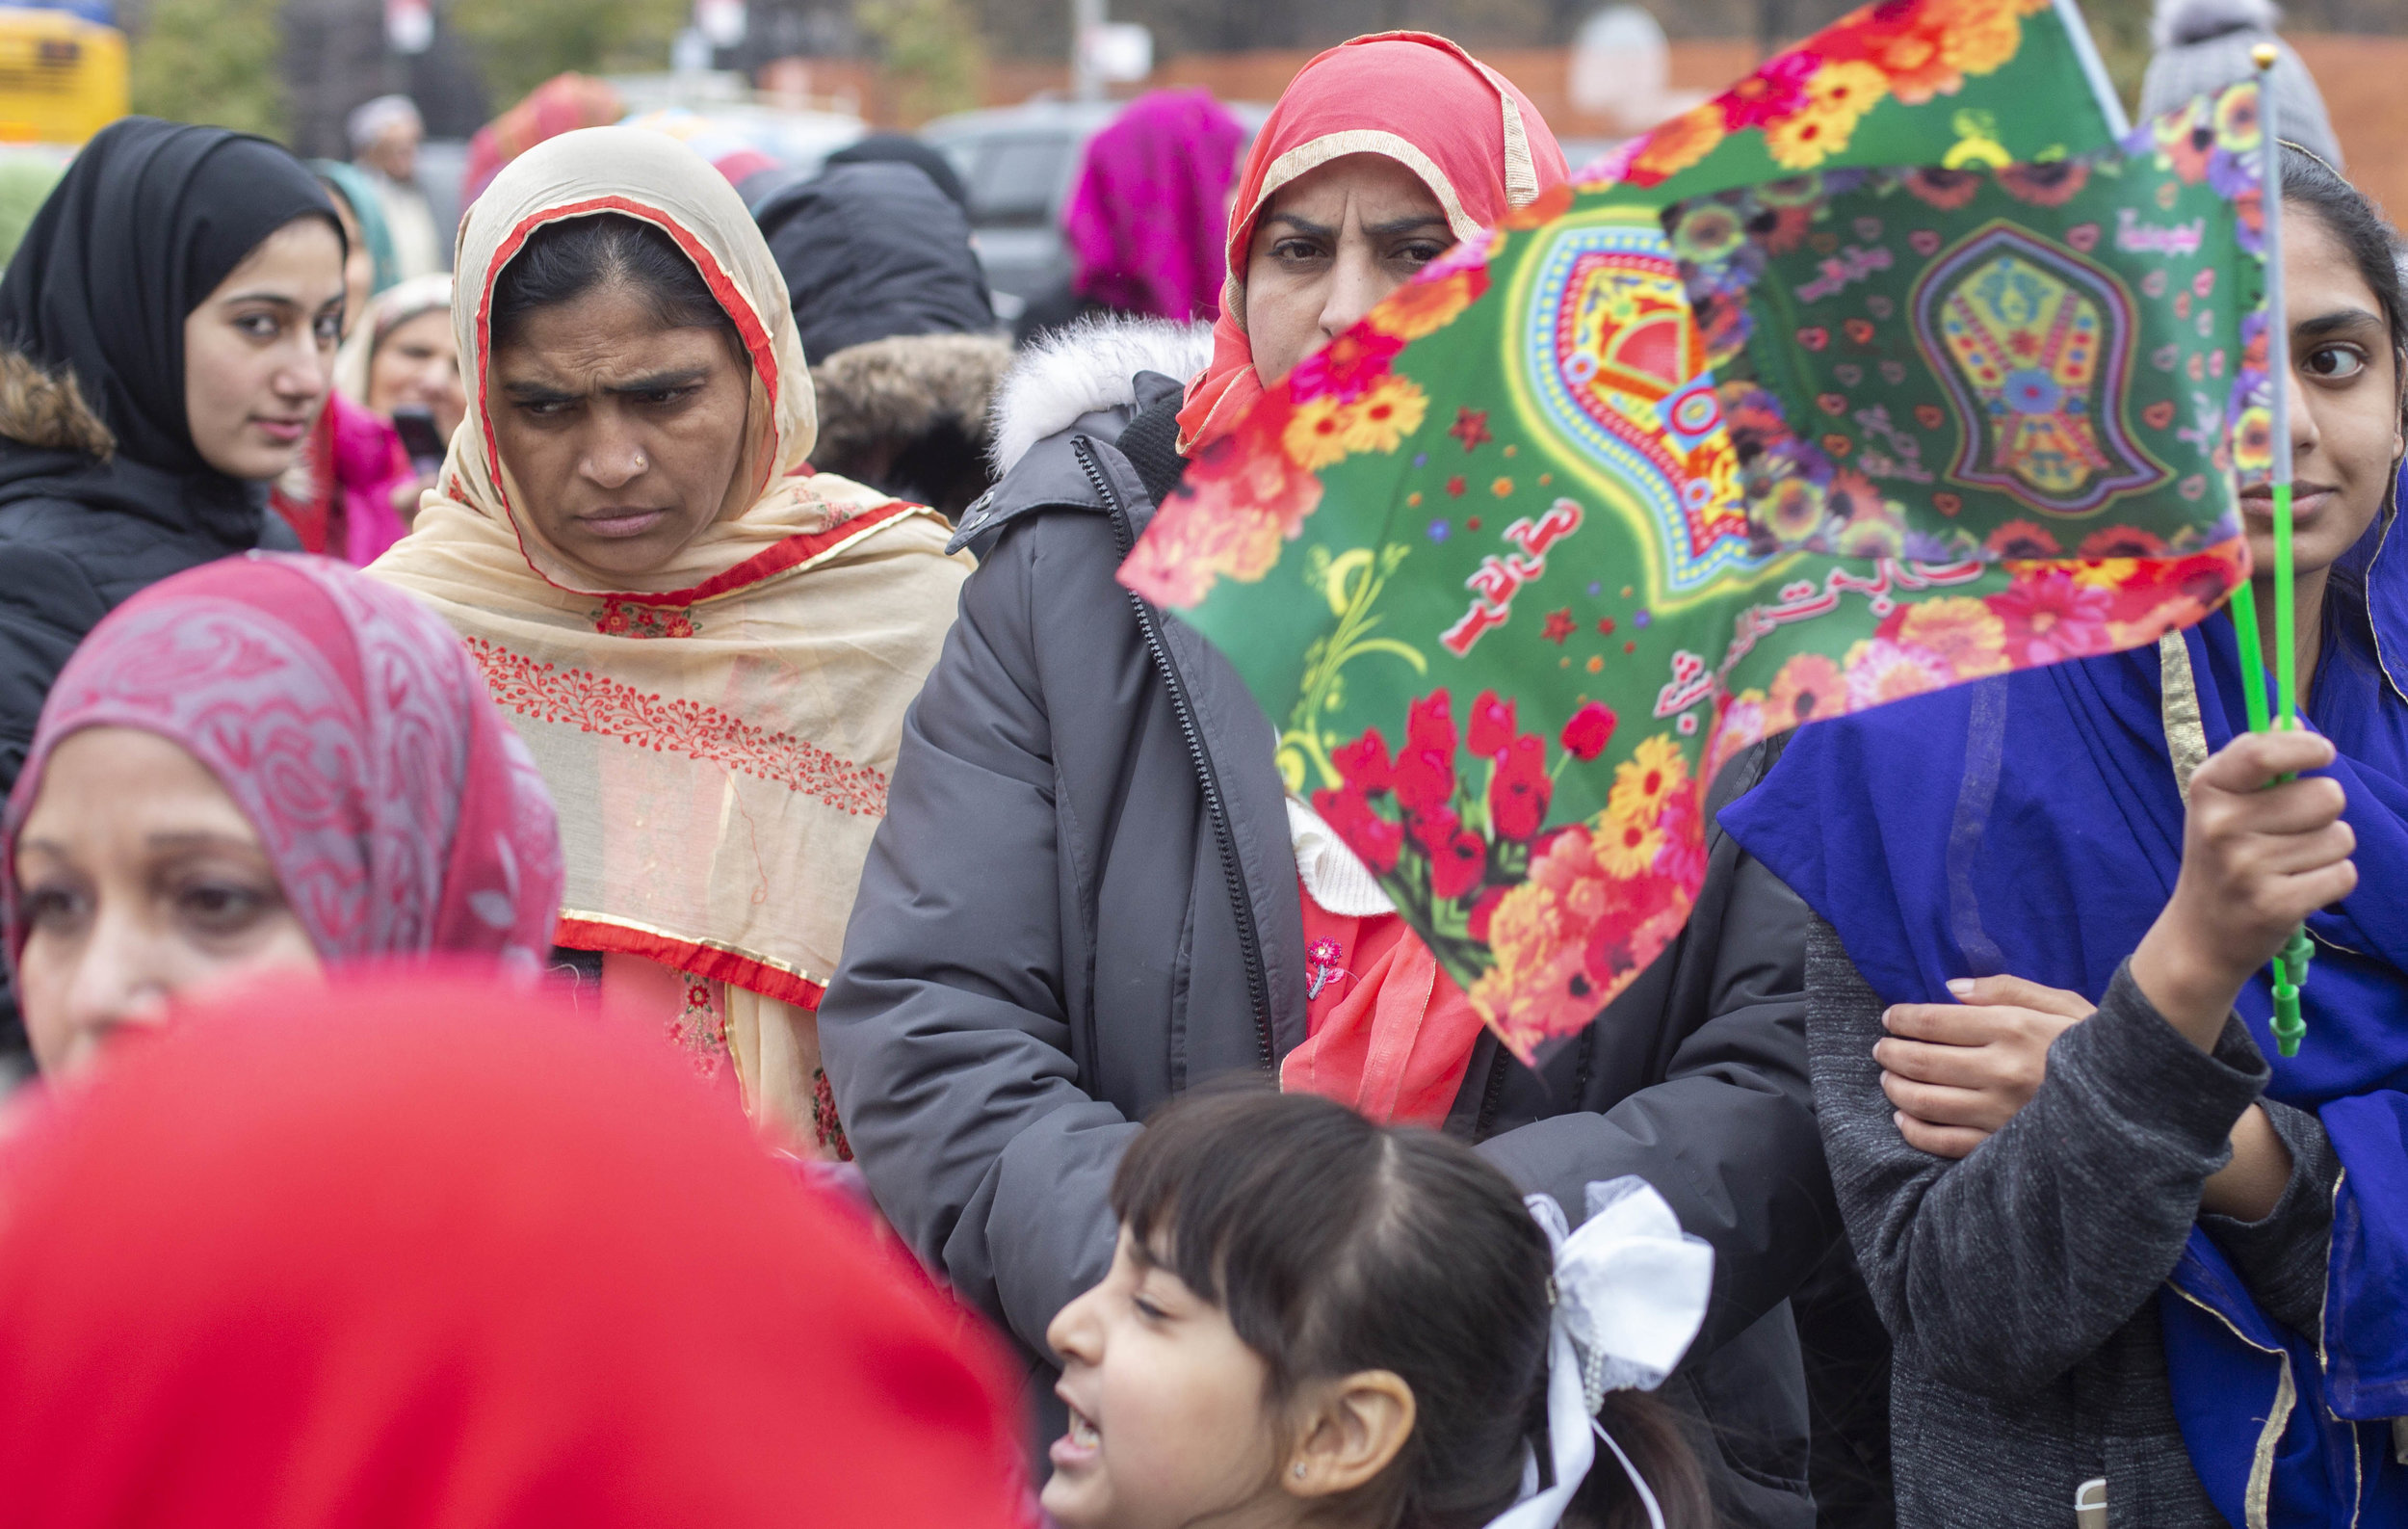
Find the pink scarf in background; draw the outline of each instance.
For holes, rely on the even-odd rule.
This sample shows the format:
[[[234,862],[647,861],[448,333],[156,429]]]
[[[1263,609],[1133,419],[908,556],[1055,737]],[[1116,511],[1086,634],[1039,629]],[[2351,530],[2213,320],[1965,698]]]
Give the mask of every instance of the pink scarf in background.
[[[552,802],[529,752],[498,707],[458,638],[413,598],[323,558],[257,553],[202,566],[146,588],[102,620],[74,653],[49,694],[27,761],[8,805],[0,869],[12,962],[26,938],[14,871],[15,844],[54,750],[70,733],[92,726],[128,726],[170,739],[209,769],[251,823],[317,952],[328,962],[435,953],[488,956],[532,972],[548,955],[562,897],[563,862]]]
[[[1216,318],[1222,280],[1221,242],[1243,127],[1206,89],[1153,92],[1137,99],[1088,143],[1077,185],[1064,213],[1064,230],[1076,263],[1074,288],[1079,295],[1117,309],[1185,322]]]

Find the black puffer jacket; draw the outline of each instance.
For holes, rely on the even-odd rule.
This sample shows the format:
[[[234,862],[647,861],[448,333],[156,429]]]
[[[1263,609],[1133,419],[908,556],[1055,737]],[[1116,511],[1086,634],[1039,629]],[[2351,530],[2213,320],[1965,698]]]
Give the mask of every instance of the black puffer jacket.
[[[1112,573],[1180,466],[1171,447],[1179,386],[1166,376],[1138,376],[1130,410],[1101,409],[1028,450],[961,528],[983,554],[941,659],[908,716],[887,810],[858,892],[841,967],[819,1012],[824,1062],[854,1149],[881,1207],[925,1259],[1014,1333],[1037,1371],[1037,1404],[1059,1423],[1042,1334],[1056,1311],[1105,1273],[1115,1235],[1106,1193],[1120,1153],[1154,1106],[1216,1073],[1270,1068],[1306,1036],[1305,962],[1296,870],[1269,724],[1228,663],[1190,628],[1131,598]],[[1447,1128],[1478,1142],[1518,1182],[1578,1211],[1587,1181],[1641,1173],[1716,1252],[1715,1289],[1704,1332],[1664,1394],[1711,1425],[1726,1522],[1809,1525],[1804,1384],[1788,1298],[1840,1233],[1808,1094],[1803,1029],[1802,904],[1719,834],[1692,926],[1582,1039],[1533,1073],[1483,1037]],[[1006,450],[1026,439],[1006,417]]]

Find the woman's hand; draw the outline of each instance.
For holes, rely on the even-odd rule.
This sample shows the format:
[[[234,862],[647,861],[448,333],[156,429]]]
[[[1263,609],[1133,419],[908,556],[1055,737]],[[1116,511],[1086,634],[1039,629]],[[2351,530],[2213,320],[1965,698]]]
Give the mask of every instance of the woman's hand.
[[[2309,731],[2285,731],[2241,736],[2201,765],[2191,781],[2182,867],[2175,891],[2131,959],[2132,976],[2163,1017],[2202,1049],[2212,1051],[2242,985],[2280,950],[2293,928],[2308,914],[2347,895],[2356,886],[2353,830],[2341,818],[2345,797],[2338,781],[2314,778],[2270,785],[2279,776],[2329,766],[2336,754],[2331,742]]]
[[[2092,1015],[2095,1007],[2080,995],[2006,975],[1950,982],[1957,1004],[1898,1004],[1886,1012],[1883,1022],[1890,1035],[1875,1044],[1872,1054],[1883,1069],[1883,1091],[1897,1110],[1896,1122],[1910,1147],[1950,1160],[1965,1156],[2028,1104],[2045,1077],[2048,1046],[2063,1030]]]

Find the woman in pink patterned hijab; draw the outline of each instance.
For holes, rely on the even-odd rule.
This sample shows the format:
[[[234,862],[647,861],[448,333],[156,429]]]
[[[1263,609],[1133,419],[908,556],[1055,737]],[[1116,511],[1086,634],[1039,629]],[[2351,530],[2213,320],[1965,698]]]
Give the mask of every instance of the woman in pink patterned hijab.
[[[0,831],[0,895],[11,971],[38,1063],[50,1074],[86,1064],[120,1027],[156,1021],[178,993],[262,970],[457,955],[533,974],[548,952],[562,894],[562,857],[552,802],[529,755],[452,631],[408,596],[323,559],[258,553],[203,566],[146,589],[99,621],[52,688]]]

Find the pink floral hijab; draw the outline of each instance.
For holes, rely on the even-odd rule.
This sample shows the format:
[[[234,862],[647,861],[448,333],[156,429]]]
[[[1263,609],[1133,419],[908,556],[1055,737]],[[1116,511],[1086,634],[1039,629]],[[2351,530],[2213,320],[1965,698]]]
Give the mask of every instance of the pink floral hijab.
[[[202,566],[145,589],[96,625],[53,685],[0,830],[0,883],[12,965],[26,938],[14,871],[16,842],[53,750],[70,733],[92,726],[136,727],[174,741],[211,770],[254,827],[319,954],[329,962],[440,953],[492,957],[508,967],[535,970],[548,953],[561,901],[563,866],[552,801],[530,756],[457,637],[411,597],[324,558],[258,553]]]

